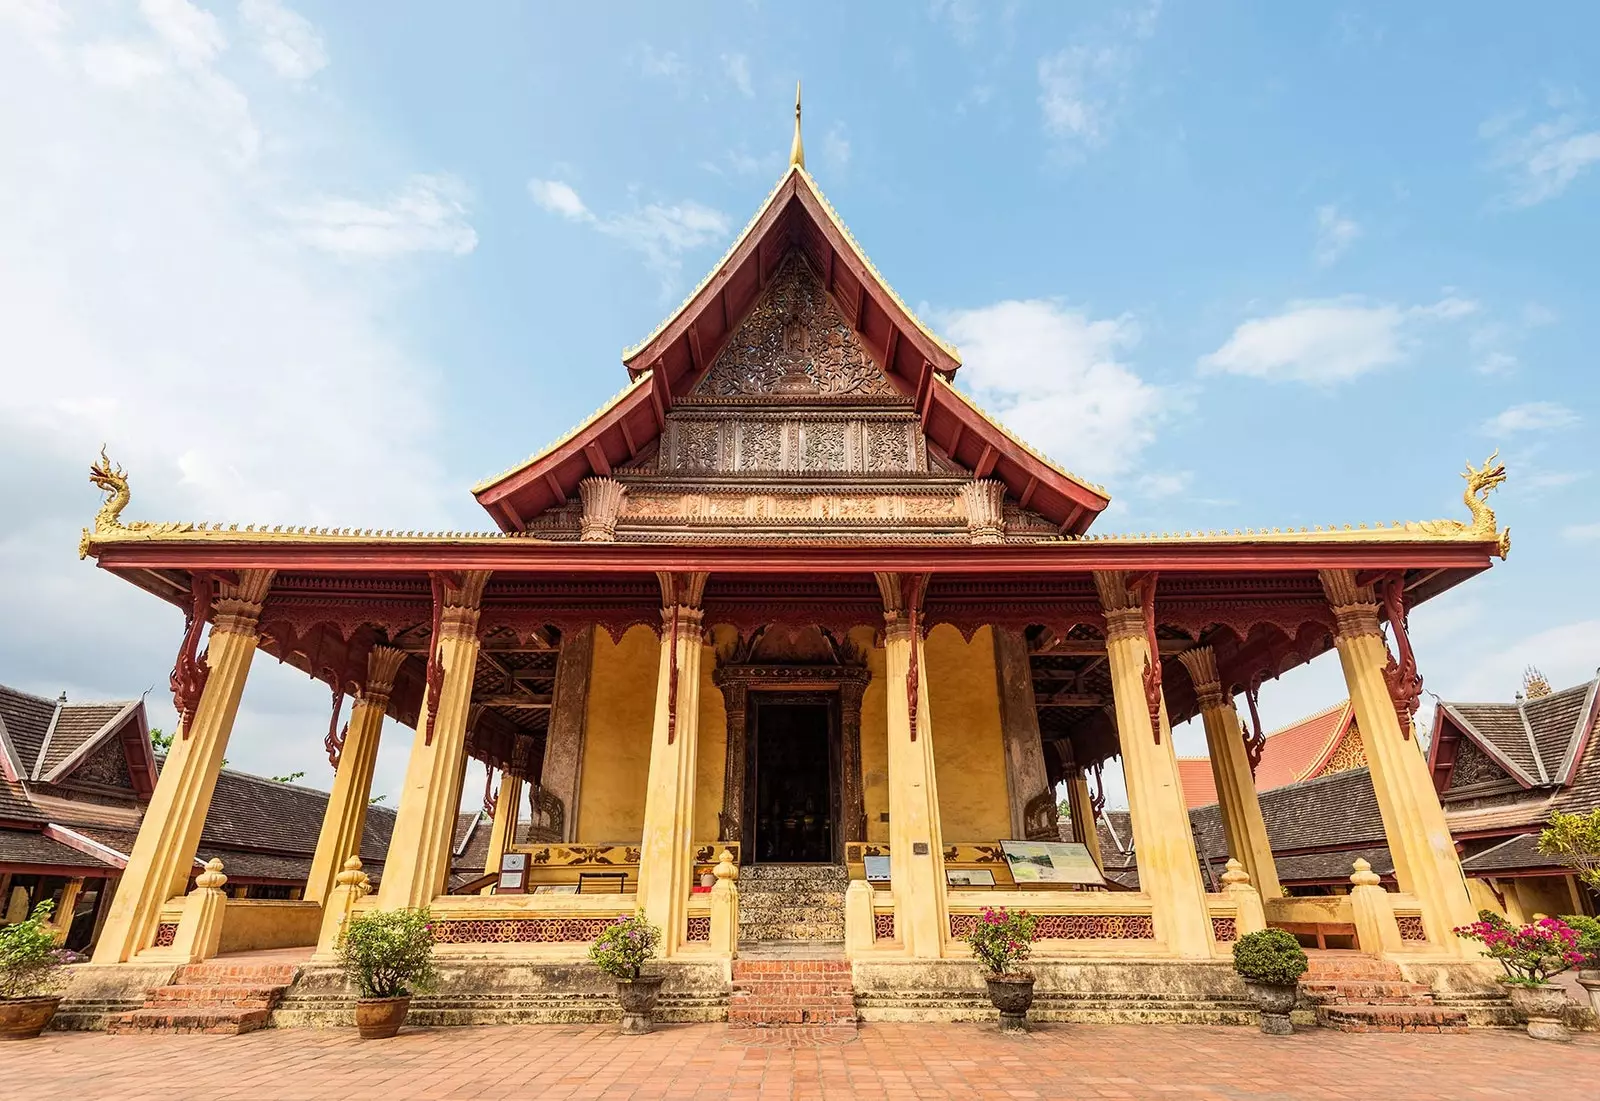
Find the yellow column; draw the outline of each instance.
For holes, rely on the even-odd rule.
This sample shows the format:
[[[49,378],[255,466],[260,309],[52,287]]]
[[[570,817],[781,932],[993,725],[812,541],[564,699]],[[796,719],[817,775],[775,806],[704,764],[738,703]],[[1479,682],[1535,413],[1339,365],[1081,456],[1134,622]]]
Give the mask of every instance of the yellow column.
[[[1150,895],[1157,936],[1173,955],[1184,958],[1210,958],[1214,950],[1207,900],[1178,771],[1164,701],[1158,706],[1158,729],[1153,730],[1143,674],[1149,662],[1161,660],[1150,651],[1143,612],[1121,571],[1097,571],[1094,575],[1107,623],[1107,652],[1141,891]]]
[[[1192,679],[1199,701],[1229,854],[1239,860],[1250,877],[1250,881],[1263,898],[1278,898],[1282,893],[1244,741],[1241,723],[1231,696],[1223,692],[1212,647],[1202,645],[1177,655]]]
[[[895,901],[896,933],[907,955],[917,958],[941,958],[949,935],[948,902],[935,770],[927,663],[919,624],[914,637],[900,575],[880,574],[876,575],[885,605],[885,632],[888,784],[891,891]],[[913,727],[910,705],[909,676],[912,652],[917,654],[916,715]],[[920,591],[910,595],[920,604]]]
[[[153,941],[161,907],[186,886],[258,639],[259,615],[273,575],[272,570],[242,570],[235,582],[218,583],[207,650],[208,676],[195,712],[171,745],[94,953],[95,963],[124,963]]]
[[[1075,838],[1085,845],[1097,866],[1103,868],[1103,861],[1099,843],[1097,824],[1087,778],[1082,770],[1076,770],[1068,780],[1068,792],[1069,810]]]
[[[439,637],[433,641],[443,673],[430,739],[428,717],[432,701],[425,695],[421,709],[378,894],[378,907],[384,910],[425,907],[444,889],[449,869],[451,839],[461,793],[465,741],[476,662],[480,646],[477,631],[480,600],[489,575],[487,571],[469,571],[459,576],[460,585],[443,584]]]
[[[647,918],[662,929],[660,955],[670,958],[683,950],[686,933],[687,903],[693,882],[691,856],[698,742],[699,699],[703,645],[701,600],[706,574],[682,574],[661,576],[664,599],[663,629],[642,837],[637,902]],[[675,707],[668,708],[674,686],[671,671],[675,637],[677,675]]]
[[[303,898],[322,903],[333,887],[342,865],[351,856],[359,856],[371,791],[373,772],[383,722],[394,680],[406,656],[402,650],[377,645],[368,657],[366,682],[352,708],[346,736],[319,836]]]
[[[1477,920],[1450,832],[1419,745],[1404,734],[1383,673],[1390,656],[1379,626],[1378,605],[1369,586],[1357,586],[1352,570],[1322,570],[1321,580],[1337,621],[1335,641],[1362,738],[1400,890],[1418,897],[1427,938],[1438,949],[1475,956],[1470,943],[1454,936],[1451,929]]]
[[[505,771],[502,777],[497,794],[488,850],[486,855],[485,874],[499,874],[502,856],[514,841],[517,822],[519,816],[524,782],[521,776],[513,771]],[[483,889],[484,894],[492,893],[492,885]]]

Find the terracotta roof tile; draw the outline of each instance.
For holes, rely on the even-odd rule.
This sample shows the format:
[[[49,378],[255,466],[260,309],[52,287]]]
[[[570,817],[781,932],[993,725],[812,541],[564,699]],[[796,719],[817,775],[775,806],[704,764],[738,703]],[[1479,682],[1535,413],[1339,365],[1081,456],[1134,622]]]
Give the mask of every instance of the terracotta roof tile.
[[[21,786],[10,782],[0,776],[0,820],[28,822],[45,822],[45,818],[30,801]]]
[[[32,776],[56,709],[57,701],[46,699],[0,685],[0,720],[19,759],[18,763],[24,778]]]
[[[76,868],[113,870],[113,865],[72,847],[32,831],[0,830],[0,865],[54,865]]]
[[[1346,730],[1351,726],[1349,701],[1345,700],[1279,729],[1268,732],[1255,778],[1258,791],[1270,790],[1308,778],[1329,759]],[[1192,808],[1207,805],[1218,801],[1209,757],[1184,757],[1177,760],[1187,805]]]
[[[1538,850],[1538,835],[1529,833],[1516,836],[1499,842],[1473,856],[1464,858],[1462,862],[1463,871],[1470,875],[1481,875],[1497,872],[1551,868],[1560,866],[1554,858],[1541,854]]]
[[[69,703],[63,706],[52,730],[38,770],[40,777],[48,776],[52,771],[127,709],[130,704],[139,701],[110,701],[91,703]]]

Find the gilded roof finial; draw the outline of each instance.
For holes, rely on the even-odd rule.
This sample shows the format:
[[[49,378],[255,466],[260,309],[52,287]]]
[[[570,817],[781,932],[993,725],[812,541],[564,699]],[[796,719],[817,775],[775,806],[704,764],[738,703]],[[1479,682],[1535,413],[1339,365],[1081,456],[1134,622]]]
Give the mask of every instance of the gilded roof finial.
[[[1538,699],[1551,695],[1553,690],[1548,680],[1537,667],[1530,665],[1525,668],[1523,683],[1523,695],[1528,699]]]
[[[804,168],[805,162],[801,129],[801,84],[797,80],[795,107],[795,120],[794,133],[790,155],[790,166]]]

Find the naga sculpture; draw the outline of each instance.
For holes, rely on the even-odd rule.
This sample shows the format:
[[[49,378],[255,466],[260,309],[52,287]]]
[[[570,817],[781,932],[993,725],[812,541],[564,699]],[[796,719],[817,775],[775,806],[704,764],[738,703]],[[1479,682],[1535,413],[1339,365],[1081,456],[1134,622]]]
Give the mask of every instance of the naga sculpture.
[[[112,535],[120,532],[135,531],[152,534],[185,529],[188,525],[176,523],[157,523],[134,521],[124,524],[119,518],[130,499],[128,479],[121,465],[113,467],[103,444],[99,460],[90,465],[90,482],[108,494],[95,515],[93,528],[82,529],[78,550],[80,561],[88,556],[92,537]]]
[[[1486,502],[1488,494],[1505,482],[1507,477],[1505,465],[1498,462],[1497,448],[1480,468],[1474,468],[1469,461],[1462,475],[1467,484],[1463,499],[1473,518],[1472,530],[1473,534],[1494,535],[1497,531],[1496,515]],[[1510,532],[1508,527],[1500,536],[1500,556],[1504,559],[1509,550]]]

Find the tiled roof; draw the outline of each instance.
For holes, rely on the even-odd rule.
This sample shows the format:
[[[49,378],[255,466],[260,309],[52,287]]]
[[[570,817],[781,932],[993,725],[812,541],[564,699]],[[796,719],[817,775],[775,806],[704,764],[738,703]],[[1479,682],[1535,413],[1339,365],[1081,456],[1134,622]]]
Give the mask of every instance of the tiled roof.
[[[1393,862],[1387,847],[1381,846],[1322,853],[1287,854],[1274,858],[1280,882],[1287,884],[1345,882],[1352,873],[1355,859],[1366,859],[1373,872],[1381,876],[1393,876]]]
[[[1463,859],[1462,864],[1463,871],[1470,875],[1481,875],[1499,872],[1560,867],[1559,861],[1538,851],[1538,835],[1530,833],[1519,835],[1498,843],[1473,856]]]
[[[113,869],[113,864],[98,859],[80,850],[31,831],[0,830],[0,865],[52,865],[76,868]]]
[[[1288,785],[1310,777],[1328,761],[1351,723],[1349,701],[1345,700],[1279,729],[1268,732],[1255,777],[1257,790],[1264,791]],[[1180,757],[1177,763],[1187,805],[1192,808],[1215,803],[1218,798],[1209,757]]]
[[[1485,748],[1510,762],[1527,784],[1536,785],[1547,782],[1534,751],[1534,740],[1518,704],[1479,704],[1443,702],[1442,706],[1454,717],[1461,721],[1469,734],[1476,735],[1480,742],[1488,742]]]
[[[17,755],[20,768],[24,777],[31,777],[56,711],[57,701],[49,700],[0,685],[0,723],[4,724],[9,740]]]
[[[20,785],[12,783],[0,776],[0,820],[31,822],[44,822],[45,818],[31,803]]]
[[[139,701],[111,701],[91,703],[66,703],[61,709],[37,768],[37,775],[41,778],[46,777],[63,762],[92,738]]]
[[[224,873],[231,879],[274,879],[304,882],[310,873],[311,857],[302,855],[287,855],[218,848],[202,844],[197,854],[198,860],[203,863],[215,858],[222,859]]]

